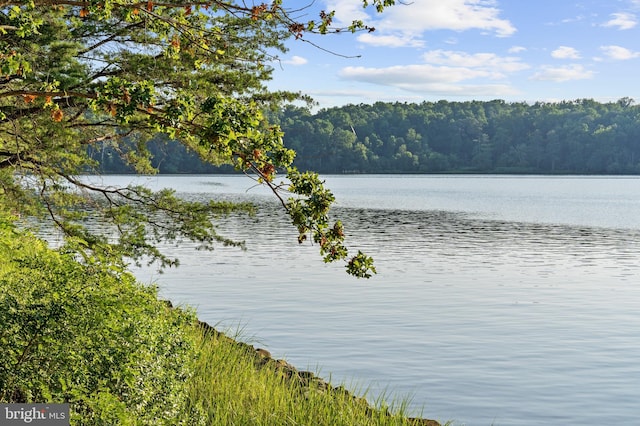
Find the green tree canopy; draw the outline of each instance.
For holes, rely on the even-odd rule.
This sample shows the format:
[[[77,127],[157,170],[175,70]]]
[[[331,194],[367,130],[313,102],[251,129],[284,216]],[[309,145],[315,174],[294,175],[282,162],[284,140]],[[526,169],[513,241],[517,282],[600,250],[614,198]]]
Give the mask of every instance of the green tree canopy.
[[[70,242],[94,255],[106,256],[110,259],[149,257],[167,266],[175,262],[156,250],[157,242],[187,237],[208,247],[217,242],[234,244],[216,232],[211,216],[246,207],[219,202],[205,204],[182,201],[170,191],[153,192],[143,187],[111,188],[88,184],[77,176],[97,170],[96,164],[87,154],[88,146],[108,146],[139,173],[154,173],[146,143],[160,133],[177,140],[210,164],[231,164],[272,188],[300,233],[300,242],[309,235],[319,246],[325,261],[346,260],[348,273],[367,278],[373,270],[371,259],[360,252],[349,258],[340,222],[330,223],[328,212],[334,198],[316,174],[299,172],[291,166],[295,153],[283,145],[281,128],[268,124],[262,111],[284,101],[305,98],[300,94],[268,91],[264,84],[270,77],[273,63],[284,50],[287,39],[304,39],[308,33],[373,30],[358,20],[345,28],[333,27],[333,12],[321,11],[317,20],[297,21],[301,5],[286,6],[282,0],[262,4],[232,0],[195,1],[79,0],[7,0],[0,7],[0,197],[3,209],[22,214],[44,213],[62,229]],[[80,225],[83,217],[89,214],[111,222],[118,232],[115,242]],[[394,2],[389,0],[363,1],[363,5],[381,10]],[[283,184],[276,175],[284,171],[288,180]]]
[[[302,170],[312,170],[324,173],[496,173],[579,174],[640,174],[640,107],[631,98],[623,98],[615,102],[602,103],[589,99],[548,103],[508,103],[503,100],[451,102],[446,101],[414,103],[384,103],[348,105],[321,110],[313,114],[305,108],[289,106],[274,113],[271,121],[281,123],[285,145],[296,150],[295,165]]]

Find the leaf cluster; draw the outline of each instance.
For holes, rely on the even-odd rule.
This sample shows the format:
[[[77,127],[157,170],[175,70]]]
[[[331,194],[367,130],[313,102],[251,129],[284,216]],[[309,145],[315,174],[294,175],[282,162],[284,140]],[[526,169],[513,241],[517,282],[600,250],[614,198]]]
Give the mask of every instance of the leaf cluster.
[[[289,199],[286,205],[293,223],[297,228],[299,233],[298,240],[301,243],[307,239],[307,235],[311,234],[314,242],[320,244],[320,251],[325,262],[347,259],[348,251],[344,244],[345,233],[341,221],[335,221],[332,226],[329,217],[329,209],[335,199],[332,193],[325,188],[317,173],[309,172],[302,173],[294,169],[290,169],[288,175],[291,182],[289,190],[294,196]],[[349,274],[361,278],[370,278],[376,271],[373,265],[373,259],[359,251],[357,255],[349,259],[346,267]]]

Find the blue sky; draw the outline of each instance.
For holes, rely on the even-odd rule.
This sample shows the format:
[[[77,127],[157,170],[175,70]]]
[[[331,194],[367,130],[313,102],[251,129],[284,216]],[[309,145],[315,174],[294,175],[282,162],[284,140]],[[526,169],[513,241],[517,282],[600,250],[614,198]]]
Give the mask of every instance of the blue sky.
[[[270,88],[301,91],[314,97],[321,107],[388,101],[415,102],[445,100],[454,101],[503,99],[507,101],[545,102],[591,98],[604,102],[630,97],[640,103],[640,0],[407,0],[378,14],[372,8],[362,9],[362,0],[316,0],[310,7],[299,12],[298,17],[312,19],[318,10],[336,10],[335,25],[361,19],[375,27],[376,32],[309,37],[310,41],[336,54],[328,53],[304,42],[292,40],[276,69]]]

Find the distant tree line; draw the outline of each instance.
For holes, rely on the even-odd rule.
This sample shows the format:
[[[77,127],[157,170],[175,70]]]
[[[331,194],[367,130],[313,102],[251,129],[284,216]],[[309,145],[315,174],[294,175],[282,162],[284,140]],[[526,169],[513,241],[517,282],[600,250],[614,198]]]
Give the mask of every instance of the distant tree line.
[[[549,103],[508,103],[503,100],[458,102],[388,103],[349,105],[321,110],[313,115],[308,109],[292,106],[271,114],[271,121],[280,125],[285,134],[285,145],[298,153],[294,164],[301,170],[313,170],[323,173],[504,173],[640,174],[640,108],[628,97],[615,102],[601,103],[588,99]],[[196,155],[166,140],[154,140],[149,145],[161,173],[206,173],[226,171],[202,164]],[[113,150],[99,153],[105,171],[117,171],[117,155]]]
[[[234,171],[233,166],[216,166],[201,160],[197,153],[188,149],[182,144],[172,140],[163,134],[158,134],[145,143],[143,147],[137,147],[151,153],[151,165],[163,174],[196,174],[225,173]],[[87,148],[90,156],[93,160],[97,161],[99,165],[98,169],[103,173],[112,174],[125,174],[134,173],[133,168],[125,162],[128,149],[122,149],[121,144],[115,145],[108,142],[98,144],[93,144]],[[137,145],[137,142],[129,138],[124,138],[122,144]]]

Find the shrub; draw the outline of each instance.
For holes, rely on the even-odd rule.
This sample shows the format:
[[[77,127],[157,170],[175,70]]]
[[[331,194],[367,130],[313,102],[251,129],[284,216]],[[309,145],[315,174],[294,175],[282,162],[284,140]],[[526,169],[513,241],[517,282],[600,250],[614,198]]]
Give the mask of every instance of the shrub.
[[[16,230],[11,223],[0,218],[0,314],[0,345],[3,355],[0,359],[0,402],[69,402],[72,408],[71,419],[74,424],[177,424],[185,415],[186,397],[183,383],[191,376],[194,333],[189,325],[195,321],[194,314],[173,309],[157,298],[157,289],[138,284],[134,277],[119,267],[89,259],[79,260],[73,250],[51,250],[43,241],[28,233]]]

